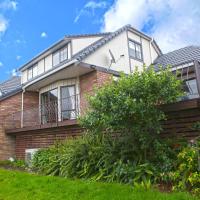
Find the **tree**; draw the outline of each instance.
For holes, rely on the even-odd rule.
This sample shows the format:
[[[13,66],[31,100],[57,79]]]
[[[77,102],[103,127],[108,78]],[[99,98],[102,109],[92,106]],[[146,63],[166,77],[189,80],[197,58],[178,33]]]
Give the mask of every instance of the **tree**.
[[[110,134],[113,138],[113,134],[123,136],[126,146],[130,143],[136,144],[140,147],[139,150],[143,152],[145,157],[147,149],[152,145],[152,141],[156,139],[158,135],[162,130],[160,122],[166,118],[165,113],[160,109],[160,105],[170,103],[176,101],[183,94],[182,89],[182,84],[170,70],[171,69],[160,69],[159,73],[154,71],[153,67],[147,68],[149,69],[144,68],[143,72],[136,71],[130,75],[121,74],[120,78],[117,82],[113,80],[112,83],[107,84],[101,88],[96,90],[96,95],[90,96],[88,99],[90,107],[86,115],[82,116],[80,119],[81,124],[85,129],[91,133],[106,134]]]

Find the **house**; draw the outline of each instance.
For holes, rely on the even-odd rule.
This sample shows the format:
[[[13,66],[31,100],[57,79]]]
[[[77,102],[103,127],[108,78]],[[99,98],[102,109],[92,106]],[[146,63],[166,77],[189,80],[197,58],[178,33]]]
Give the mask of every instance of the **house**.
[[[32,156],[37,149],[49,146],[57,140],[63,140],[69,137],[76,137],[84,132],[76,120],[78,116],[84,114],[88,107],[86,98],[86,94],[92,94],[94,86],[98,87],[118,76],[121,71],[128,74],[134,71],[137,65],[140,71],[144,64],[148,66],[154,63],[156,69],[160,63],[164,65],[171,64],[175,67],[177,66],[182,70],[181,77],[186,76],[187,81],[192,73],[197,87],[197,71],[199,58],[196,54],[200,55],[200,47],[193,51],[192,46],[187,50],[192,52],[190,56],[186,58],[182,50],[163,55],[157,44],[152,38],[128,25],[127,25],[114,32],[108,33],[77,35],[68,35],[32,59],[24,65],[20,67],[21,77],[14,77],[0,85],[0,159],[5,159],[15,156],[19,159]],[[191,72],[187,70],[185,75],[185,63],[190,60],[193,71]],[[191,96],[192,99],[198,96]],[[185,57],[184,63],[181,61]]]

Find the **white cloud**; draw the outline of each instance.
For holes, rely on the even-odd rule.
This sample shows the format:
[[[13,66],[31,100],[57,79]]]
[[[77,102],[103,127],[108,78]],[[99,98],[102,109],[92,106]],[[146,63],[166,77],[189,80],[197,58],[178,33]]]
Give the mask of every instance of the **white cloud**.
[[[16,60],[20,60],[21,58],[20,54],[19,56],[18,54],[16,57]]]
[[[17,9],[18,2],[17,1],[9,0],[3,0],[5,1],[1,1],[0,4],[0,42],[2,37],[6,31],[8,27],[8,19],[5,17],[6,11],[12,10],[16,11],[14,10],[18,10]]]
[[[0,67],[4,66],[3,65],[3,64],[0,60]]]
[[[43,38],[46,38],[47,37],[47,33],[46,32],[42,32],[40,36]]]
[[[1,42],[1,38],[7,29],[8,27],[8,21],[4,16],[0,14],[0,40]]]
[[[106,1],[102,1],[98,2],[92,0],[88,2],[84,5],[84,6],[77,14],[74,20],[74,23],[78,22],[78,20],[79,20],[81,16],[86,15],[90,15],[94,16],[96,8],[97,9],[103,9],[107,7],[107,5]]]
[[[9,0],[5,0],[1,2],[0,5],[0,9],[5,10],[16,10],[17,8],[18,2],[16,1]]]
[[[136,28],[144,31],[148,34],[155,38],[161,48],[165,52],[170,51],[181,47],[193,44],[196,45],[200,45],[200,39],[199,35],[200,25],[200,4],[199,0],[181,0],[165,0],[167,1],[159,0],[116,0],[112,6],[108,10],[104,15],[104,19],[102,28],[102,31],[113,31],[122,26],[126,24],[131,24]]]

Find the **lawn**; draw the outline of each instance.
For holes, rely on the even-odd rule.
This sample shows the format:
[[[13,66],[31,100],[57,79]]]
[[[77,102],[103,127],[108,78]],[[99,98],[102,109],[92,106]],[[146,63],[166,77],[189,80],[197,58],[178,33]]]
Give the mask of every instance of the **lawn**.
[[[86,181],[74,180],[68,180],[63,178],[33,175],[27,173],[21,172],[11,171],[0,169],[0,200],[77,200],[81,199],[82,200],[152,200],[198,200],[186,193],[173,193],[169,194],[165,193],[161,193],[157,191],[151,190],[146,191],[133,189],[132,187],[124,185],[116,184],[99,183]]]

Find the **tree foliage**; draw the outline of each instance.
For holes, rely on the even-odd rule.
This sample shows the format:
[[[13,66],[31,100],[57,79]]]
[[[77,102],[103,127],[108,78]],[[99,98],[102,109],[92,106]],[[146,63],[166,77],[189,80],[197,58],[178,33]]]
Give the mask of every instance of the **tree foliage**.
[[[90,96],[88,99],[90,107],[89,111],[80,120],[81,124],[89,131],[95,133],[101,133],[106,132],[107,134],[111,133],[112,134],[118,132],[125,137],[128,141],[131,139],[135,139],[140,142],[142,147],[146,148],[161,130],[161,120],[165,120],[165,113],[161,110],[160,105],[170,103],[176,101],[183,94],[182,91],[181,81],[177,79],[175,75],[168,69],[164,70],[160,69],[159,74],[152,68],[145,69],[141,72],[137,71],[127,76],[123,74],[119,80],[108,84],[101,88],[96,90],[96,95]]]

